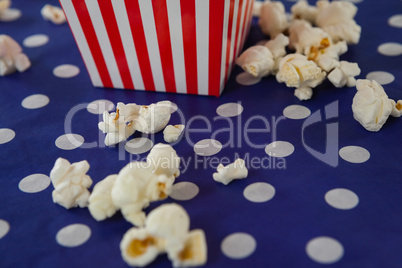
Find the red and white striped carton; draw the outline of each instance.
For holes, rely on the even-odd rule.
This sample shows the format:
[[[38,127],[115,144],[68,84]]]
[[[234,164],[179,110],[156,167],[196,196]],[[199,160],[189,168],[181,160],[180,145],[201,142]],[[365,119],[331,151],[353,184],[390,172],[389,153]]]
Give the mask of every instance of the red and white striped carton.
[[[252,17],[252,7],[254,0],[66,0],[59,0],[63,9],[94,86],[192,94],[220,96],[234,64],[235,59],[241,51],[249,31]]]

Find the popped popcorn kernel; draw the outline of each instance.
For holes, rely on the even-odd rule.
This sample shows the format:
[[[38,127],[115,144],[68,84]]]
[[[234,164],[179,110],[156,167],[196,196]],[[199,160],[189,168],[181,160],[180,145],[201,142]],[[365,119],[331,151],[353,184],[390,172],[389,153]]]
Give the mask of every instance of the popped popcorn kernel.
[[[248,175],[248,170],[243,159],[238,158],[232,163],[226,166],[224,166],[221,164],[218,165],[216,173],[213,173],[213,178],[215,181],[223,183],[225,185],[229,184],[232,181],[236,179],[243,179],[247,177]]]
[[[7,35],[2,34],[0,37],[0,76],[8,75],[16,71],[23,72],[28,69],[31,65],[29,58],[23,53],[21,47],[14,39]]]
[[[50,5],[51,4],[46,4],[41,10],[41,14],[44,19],[50,21],[55,24],[62,24],[66,22],[66,18],[64,13],[62,9],[56,6]]]
[[[165,142],[171,143],[174,142],[178,140],[185,127],[185,125],[180,124],[178,125],[170,125],[166,126],[163,132]]]
[[[273,39],[279,34],[284,32],[288,27],[288,22],[283,3],[278,1],[270,1],[268,0],[263,2],[260,9],[259,18],[258,22],[264,34],[269,35]]]

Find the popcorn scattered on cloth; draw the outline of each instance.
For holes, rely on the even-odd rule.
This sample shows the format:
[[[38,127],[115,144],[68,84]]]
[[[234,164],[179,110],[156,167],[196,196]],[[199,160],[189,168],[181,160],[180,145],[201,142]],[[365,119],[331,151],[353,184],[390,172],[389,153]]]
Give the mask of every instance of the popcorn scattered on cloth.
[[[68,209],[79,206],[80,208],[87,207],[89,194],[88,188],[93,184],[90,176],[86,175],[90,167],[87,161],[82,161],[71,164],[69,161],[60,157],[56,161],[54,166],[50,173],[50,178],[55,190],[52,192],[53,202],[58,204]]]
[[[16,71],[23,72],[28,69],[31,65],[29,58],[23,53],[21,47],[14,39],[7,35],[0,35],[0,76],[4,76],[12,73]]]
[[[375,132],[379,131],[385,123],[390,115],[396,117],[400,117],[402,113],[402,99],[397,102],[391,99],[389,99],[382,86],[375,81],[365,80],[367,79],[357,80],[356,87],[357,91],[353,99],[352,109],[354,118],[367,130]]]
[[[181,124],[177,125],[170,125],[166,126],[163,132],[165,142],[170,143],[172,143],[178,140],[185,127],[185,125]]]
[[[348,44],[357,44],[360,38],[361,28],[354,19],[358,8],[352,3],[344,1],[338,1],[330,2],[326,0],[317,1],[316,6],[310,6],[306,0],[297,1],[291,8],[292,15],[290,19],[286,15],[284,5],[280,2],[267,0],[254,7],[253,14],[259,15],[259,24],[263,33],[270,36],[272,40],[268,41],[264,46],[253,46],[244,51],[235,62],[247,72],[256,77],[263,77],[269,75],[276,75],[278,82],[285,82],[288,87],[296,87],[294,95],[301,100],[308,100],[313,96],[313,88],[319,85],[327,78],[336,87],[352,87],[356,85],[356,78],[360,73],[360,69],[357,63],[351,63],[344,61],[339,61],[339,57],[348,50]],[[286,56],[286,47],[294,51]],[[279,53],[275,54],[275,47]],[[287,33],[288,37],[283,34]]]
[[[188,267],[204,265],[207,259],[207,246],[204,232],[200,229],[190,231],[190,218],[184,208],[177,204],[173,203],[162,205],[151,211],[147,217],[145,226],[141,228],[134,227],[128,230],[124,236],[120,244],[121,253],[124,260],[131,266],[138,266],[143,267],[153,262],[160,253],[167,253],[168,257],[172,262],[174,267]]]
[[[51,4],[46,4],[41,10],[41,14],[44,19],[49,21],[53,23],[58,25],[62,24],[66,22],[66,18],[64,13],[62,9],[56,6],[50,5]]]
[[[213,174],[213,178],[215,181],[223,183],[225,185],[229,184],[231,182],[236,179],[243,179],[247,177],[248,175],[248,170],[243,159],[238,158],[232,163],[226,166],[222,165],[224,164],[219,164],[217,168],[217,172]]]

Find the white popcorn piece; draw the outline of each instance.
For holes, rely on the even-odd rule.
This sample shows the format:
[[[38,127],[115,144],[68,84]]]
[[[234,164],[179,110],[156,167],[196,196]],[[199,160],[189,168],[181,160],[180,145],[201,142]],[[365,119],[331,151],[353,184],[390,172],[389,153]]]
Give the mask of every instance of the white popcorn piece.
[[[318,12],[318,10],[316,6],[310,6],[306,0],[299,0],[291,7],[291,11],[293,19],[303,20],[307,20],[308,22],[313,23],[315,22]]]
[[[298,99],[302,101],[303,100],[308,100],[312,98],[313,92],[312,88],[308,87],[300,87],[296,89],[295,88],[294,94]]]
[[[95,185],[91,194],[88,199],[89,203],[88,208],[91,214],[97,221],[101,221],[114,215],[118,209],[114,204],[112,200],[111,193],[113,187],[117,177],[117,175],[110,175]]]
[[[174,257],[182,251],[184,247],[187,236],[190,226],[190,219],[187,213],[183,207],[174,203],[169,204],[164,204],[151,211],[148,215],[146,219],[146,229],[152,234],[157,237],[161,238],[165,240],[165,249],[169,255]]]
[[[224,166],[221,164],[218,165],[216,173],[213,173],[213,178],[215,181],[223,183],[225,185],[229,184],[232,181],[236,179],[243,179],[247,177],[248,175],[248,170],[243,159],[238,158],[232,163],[226,166]]]
[[[266,0],[268,1],[263,2],[260,11],[259,24],[263,33],[270,36],[272,40],[279,34],[284,32],[288,27],[288,22],[287,17],[283,3],[278,1],[272,1]]]
[[[391,100],[392,104],[393,104],[393,108],[391,114],[394,117],[401,117],[402,115],[402,100],[398,100],[396,103],[394,100]]]
[[[9,0],[0,0],[0,15],[5,11],[11,6],[11,1]]]
[[[152,235],[145,229],[141,228],[141,229],[133,227],[126,232],[120,244],[121,255],[125,262],[131,266],[143,267],[149,264],[156,259],[156,258],[161,252],[161,247],[160,243],[162,242]]]
[[[169,257],[173,263],[173,267],[187,267],[204,265],[207,260],[207,248],[205,235],[204,231],[200,229],[196,229],[191,231],[187,236],[186,240],[185,240],[183,249],[179,253],[175,255],[169,255]]]
[[[361,27],[354,22],[354,17],[357,12],[357,7],[352,3],[348,1],[336,1],[330,2],[326,0],[322,0],[317,2],[318,12],[315,23],[330,35],[334,42],[341,40],[345,40],[349,44],[356,44],[359,42],[361,31]]]
[[[157,143],[151,150],[148,155],[146,160],[153,173],[157,175],[164,175],[170,177],[177,178],[180,174],[179,165],[180,167],[180,158],[177,154],[173,147],[167,144]]]
[[[286,54],[286,46],[290,45],[289,44],[289,38],[283,34],[281,33],[280,33],[272,40],[268,41],[265,45],[270,51],[271,52],[274,59],[285,56]]]
[[[152,133],[156,133],[164,129],[168,123],[170,119],[171,115],[171,101],[162,101],[155,104],[152,104],[148,106],[141,106],[139,112],[138,118],[134,121],[135,129],[141,132],[148,134]]]
[[[98,127],[102,132],[107,134],[105,138],[105,145],[110,146],[114,145],[120,142],[125,140],[132,135],[135,131],[134,125],[127,124],[125,118],[121,115],[118,108],[115,113],[110,114],[106,111],[104,111],[103,116],[103,122],[99,122]]]
[[[299,89],[300,93],[295,92],[296,97],[297,97],[301,100],[306,100],[309,96],[311,97],[309,88],[313,88],[322,83],[326,76],[326,73],[321,70],[314,61],[308,60],[306,56],[299,54],[289,54],[280,61],[279,67],[279,71],[276,75],[277,82],[285,82],[287,87],[295,87]]]
[[[380,130],[390,115],[393,111],[395,106],[395,101],[389,99],[382,86],[375,81],[370,81],[365,79],[363,80],[357,80],[356,87],[357,91],[353,99],[352,109],[354,118],[366,129],[370,131],[376,132]]]
[[[185,125],[180,124],[178,125],[170,125],[166,126],[163,132],[165,142],[170,143],[174,142],[178,140],[185,127]]]
[[[258,17],[260,16],[261,8],[263,2],[261,1],[254,1],[253,6],[253,10],[252,12],[254,17]]]
[[[31,65],[30,61],[26,55],[22,53],[22,48],[14,39],[7,35],[0,35],[0,76],[4,76],[12,73],[16,71],[22,72],[28,69]]]
[[[117,104],[116,111],[119,110],[120,115],[124,117],[126,121],[127,124],[129,124],[134,120],[135,120],[139,117],[139,113],[141,106],[134,103],[131,103],[125,104],[121,102],[118,102]]]
[[[296,50],[296,53],[303,53],[307,55],[310,50],[310,47],[314,46],[318,47],[322,45],[323,40],[330,39],[329,34],[317,27],[312,27],[307,21],[301,20],[296,20],[291,23],[289,30],[289,47]]]
[[[329,73],[327,77],[330,81],[335,87],[340,88],[345,86],[349,87],[353,87],[356,85],[356,81],[355,76],[359,76],[361,71],[357,63],[352,63],[345,61],[341,61],[339,67],[337,67]]]
[[[55,190],[52,192],[53,202],[58,204],[68,209],[74,207],[86,207],[88,204],[88,198],[90,194],[88,189],[92,184],[91,178],[86,174],[90,167],[87,161],[82,161],[71,164],[65,159],[59,157],[56,161],[54,166],[50,173],[50,178]]]
[[[170,194],[172,186],[174,182],[174,177],[169,177],[164,174],[158,175],[154,172],[154,167],[145,162],[139,162],[133,161],[125,166],[119,173],[117,177],[114,185],[111,191],[111,195],[113,203],[116,207],[120,208],[123,215],[126,220],[137,226],[143,226],[145,222],[145,214],[141,209],[148,207],[150,202],[165,199]]]
[[[263,77],[269,75],[271,71],[274,67],[274,61],[273,56],[270,50],[265,46],[260,45],[256,45],[248,48],[237,58],[236,63],[238,65],[245,71],[255,77]]]
[[[51,4],[46,4],[41,10],[41,14],[44,19],[50,21],[55,24],[62,24],[66,22],[66,18],[64,13],[62,9],[56,6],[50,5]]]

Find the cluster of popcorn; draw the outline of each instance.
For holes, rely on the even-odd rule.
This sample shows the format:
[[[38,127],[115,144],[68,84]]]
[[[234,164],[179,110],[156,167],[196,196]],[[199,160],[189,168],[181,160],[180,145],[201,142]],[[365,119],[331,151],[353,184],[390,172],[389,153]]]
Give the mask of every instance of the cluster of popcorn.
[[[247,72],[256,77],[263,77],[269,75],[275,75],[278,82],[283,83],[287,86],[296,88],[295,96],[301,100],[307,100],[311,98],[313,93],[312,89],[319,85],[327,78],[337,88],[346,86],[351,87],[356,85],[356,78],[360,73],[360,69],[357,64],[339,60],[340,56],[346,52],[349,44],[357,44],[360,38],[361,28],[356,24],[354,17],[358,8],[352,3],[344,1],[338,1],[330,2],[326,0],[317,1],[316,6],[311,6],[304,0],[299,1],[291,7],[292,16],[289,20],[282,2],[265,0],[265,2],[256,2],[253,13],[259,17],[259,24],[263,33],[270,36],[271,40],[262,45],[256,45],[249,48],[241,54],[236,63]],[[286,55],[286,48],[295,51]]]
[[[188,267],[202,265],[206,264],[207,256],[207,249],[205,235],[202,229],[197,229],[190,231],[190,219],[184,208],[177,204],[172,203],[162,205],[151,211],[147,216],[145,226],[140,228],[133,227],[126,232],[120,244],[121,253],[124,260],[131,266],[143,267],[154,261],[157,256],[162,253],[167,253],[168,258],[171,260],[174,267]]]
[[[29,58],[23,53],[21,47],[14,39],[7,35],[0,35],[0,76],[4,76],[12,73],[16,71],[22,72],[28,69],[31,65]],[[1,13],[1,7],[0,10]]]
[[[352,109],[354,118],[366,129],[370,131],[376,132],[380,130],[390,116],[399,117],[402,115],[402,100],[396,101],[392,99],[389,99],[382,86],[375,81],[370,81],[365,79],[357,80],[356,88],[358,89],[353,99]]]
[[[108,147],[119,143],[127,139],[137,131],[148,134],[156,133],[164,129],[164,137],[166,142],[171,143],[177,140],[184,129],[184,125],[167,126],[171,116],[171,109],[172,105],[170,101],[163,101],[147,105],[140,105],[133,103],[125,104],[121,102],[117,103],[116,112],[108,113],[106,110],[103,114],[103,121],[98,124],[99,129],[106,134],[105,143]]]

